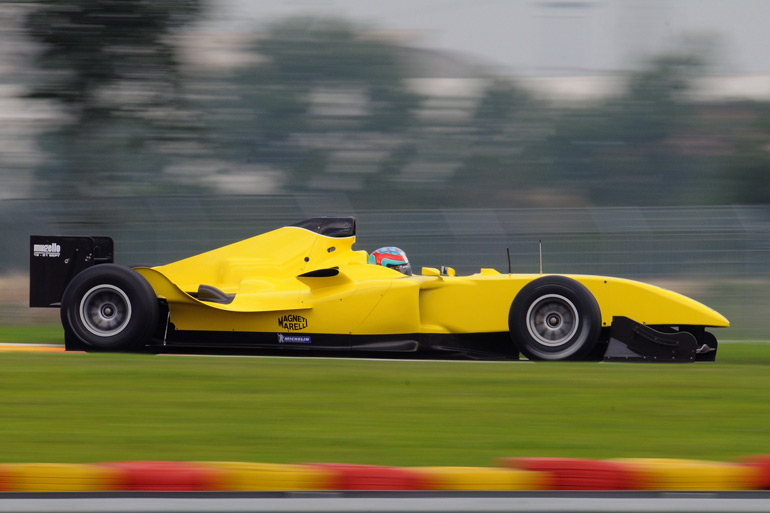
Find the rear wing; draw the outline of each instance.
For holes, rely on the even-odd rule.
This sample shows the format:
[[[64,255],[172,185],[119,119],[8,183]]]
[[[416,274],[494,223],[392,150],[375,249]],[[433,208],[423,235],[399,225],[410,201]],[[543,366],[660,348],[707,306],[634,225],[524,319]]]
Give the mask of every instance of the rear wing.
[[[113,240],[109,237],[44,236],[30,236],[30,307],[59,307],[64,291],[71,280],[79,273],[96,264],[113,262]]]

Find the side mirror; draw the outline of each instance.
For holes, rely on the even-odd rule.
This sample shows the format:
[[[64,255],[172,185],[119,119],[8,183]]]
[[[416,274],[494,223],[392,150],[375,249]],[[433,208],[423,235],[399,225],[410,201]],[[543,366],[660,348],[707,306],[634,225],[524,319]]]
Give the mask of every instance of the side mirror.
[[[437,268],[427,267],[422,267],[421,272],[422,276],[428,276],[439,277],[441,276],[441,272]]]

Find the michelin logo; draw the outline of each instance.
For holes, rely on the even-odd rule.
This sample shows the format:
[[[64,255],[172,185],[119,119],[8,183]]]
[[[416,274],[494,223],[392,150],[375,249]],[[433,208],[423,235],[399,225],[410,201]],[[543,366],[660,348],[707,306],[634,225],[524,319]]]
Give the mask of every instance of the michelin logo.
[[[61,248],[59,244],[54,243],[50,244],[33,244],[33,257],[41,257],[56,258],[60,257],[61,253]]]
[[[311,343],[311,337],[306,335],[283,335],[285,334],[277,334],[279,343]]]

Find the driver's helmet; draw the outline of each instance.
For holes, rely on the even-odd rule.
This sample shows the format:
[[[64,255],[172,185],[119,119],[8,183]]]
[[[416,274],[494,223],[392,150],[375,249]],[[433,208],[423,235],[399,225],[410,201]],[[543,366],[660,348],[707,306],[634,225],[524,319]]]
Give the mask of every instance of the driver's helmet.
[[[396,247],[384,247],[376,250],[371,253],[368,258],[368,263],[371,264],[385,266],[396,270],[408,276],[412,274],[411,266],[404,251]]]

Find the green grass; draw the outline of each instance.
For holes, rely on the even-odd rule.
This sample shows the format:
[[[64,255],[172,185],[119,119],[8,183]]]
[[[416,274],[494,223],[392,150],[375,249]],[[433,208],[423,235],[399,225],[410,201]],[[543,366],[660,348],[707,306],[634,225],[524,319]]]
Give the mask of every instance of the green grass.
[[[64,334],[61,325],[52,325],[44,324],[42,325],[32,325],[6,326],[0,325],[0,343],[35,343],[58,344],[63,344]]]
[[[620,457],[674,457],[725,460],[745,455],[770,452],[770,344],[722,344],[718,363],[670,365],[577,363],[377,361],[84,354],[0,353],[0,462],[80,462],[140,459],[265,461],[270,462],[330,461],[401,465],[488,465],[497,457],[515,456]]]

